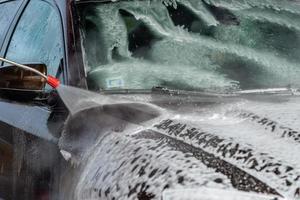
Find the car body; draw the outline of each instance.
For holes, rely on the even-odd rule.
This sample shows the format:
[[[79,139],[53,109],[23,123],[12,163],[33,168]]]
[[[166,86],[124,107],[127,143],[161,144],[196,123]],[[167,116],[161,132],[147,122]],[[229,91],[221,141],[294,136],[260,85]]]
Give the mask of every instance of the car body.
[[[187,76],[186,71],[196,69],[180,67],[187,61],[203,56],[197,47],[180,45],[185,42],[185,30],[199,31],[199,26],[196,22],[183,29],[166,26],[155,26],[151,18],[146,18],[143,14],[143,1],[130,5],[130,1],[16,0],[0,0],[0,22],[6,24],[0,28],[0,56],[23,64],[42,63],[48,65],[48,73],[59,79],[64,86],[56,92],[46,87],[44,92],[28,100],[20,93],[14,91],[12,96],[0,98],[0,147],[1,151],[0,198],[11,199],[161,199],[164,192],[192,190],[197,194],[197,189],[210,188],[231,191],[240,191],[270,195],[261,199],[271,199],[275,196],[286,198],[300,198],[299,143],[300,139],[299,90],[291,88],[283,88],[213,92],[209,91],[186,90],[199,75]],[[225,4],[220,7],[206,3],[202,11],[215,13],[214,17],[207,15],[209,20],[203,22],[208,29],[200,33],[208,36],[214,26],[238,26],[243,23],[228,10],[238,10],[245,5],[251,17],[251,7],[246,3],[234,9]],[[258,56],[260,52],[249,50],[243,52],[235,46],[219,47],[213,38],[203,45],[208,49],[211,44],[219,52],[208,52],[217,63],[222,62],[232,55],[240,54],[241,64],[245,60],[251,63],[261,62],[268,67],[273,66],[278,67],[283,61],[276,65]],[[126,32],[110,29],[113,20],[119,17],[112,12],[106,15],[105,11],[115,9],[114,4],[126,23],[119,26],[129,25],[135,34],[134,19],[142,19],[145,24],[152,27],[152,32],[147,30],[142,25],[138,30],[148,37],[157,37],[150,43],[142,36],[135,41],[134,45],[126,43],[127,39],[134,40],[134,34],[128,36]],[[160,47],[169,42],[173,45],[175,61],[161,60],[165,65],[144,62],[145,58],[139,57],[151,47]],[[93,57],[93,53],[98,44],[87,40],[93,33],[95,26],[88,23],[99,17],[104,19],[102,37],[104,41],[98,56]],[[100,62],[104,65],[112,63],[113,69],[126,69],[108,79],[94,80],[103,73],[114,73],[102,68],[89,71],[88,63]],[[127,73],[127,66],[115,62],[129,59],[133,67],[131,71],[135,76],[140,66],[149,69],[137,82],[130,73],[124,80],[119,78],[120,73]],[[180,18],[190,21],[196,17],[192,15],[184,16],[174,8],[166,6],[174,18],[153,14],[158,22],[171,18],[180,24]],[[134,84],[138,82],[151,83],[153,87],[157,83],[166,83],[176,88],[180,86],[178,90],[158,87],[144,89]],[[203,71],[212,81],[226,87],[231,84],[234,88],[236,83],[227,82],[227,77],[215,76]],[[163,67],[169,63],[174,67],[176,77],[183,77],[176,86],[172,82],[174,78]],[[287,47],[280,43],[276,47],[294,59],[288,48],[296,48],[297,41],[293,47],[291,38]],[[274,5],[257,3],[253,0],[252,4],[262,9],[280,10]],[[179,2],[179,9],[188,9],[197,14],[197,6]],[[297,1],[294,8],[287,6],[281,11],[297,17]],[[292,37],[298,31],[296,22],[284,28],[294,30],[286,34]],[[287,77],[279,70],[274,77],[280,77],[279,84],[289,82]],[[254,70],[262,66],[253,64],[245,69],[249,74],[260,73]],[[156,60],[163,51],[151,51],[148,56]],[[270,79],[262,77],[261,86],[270,87],[274,81],[264,81]],[[239,66],[224,67],[225,71],[237,70],[242,73]],[[120,40],[106,39],[105,34],[124,38]],[[246,39],[245,45],[262,46]],[[180,33],[170,38],[169,30]],[[276,24],[281,27],[282,21],[271,21],[272,25]],[[296,71],[288,75],[297,77],[298,69],[295,64]],[[90,15],[94,5],[98,15]],[[187,43],[197,43],[193,35]],[[122,88],[128,81],[133,88]],[[180,50],[185,50],[189,53],[181,57]],[[162,1],[168,6],[176,1]],[[241,76],[238,80],[242,82],[248,76]],[[201,85],[210,81],[204,78]],[[278,44],[271,39],[268,44]],[[267,70],[263,69],[260,74],[265,75]],[[106,85],[106,88],[99,89],[99,85]],[[131,54],[135,57],[133,61],[129,58]],[[220,53],[224,49],[230,53]]]

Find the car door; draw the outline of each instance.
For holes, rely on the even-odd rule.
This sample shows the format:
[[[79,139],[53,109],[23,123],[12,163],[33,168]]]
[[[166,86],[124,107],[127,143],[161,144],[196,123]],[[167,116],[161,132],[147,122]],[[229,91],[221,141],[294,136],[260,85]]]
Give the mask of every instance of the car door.
[[[38,199],[48,194],[49,188],[49,184],[53,179],[52,175],[57,157],[56,146],[52,143],[57,140],[53,135],[57,130],[51,121],[52,114],[52,110],[44,101],[34,100],[28,102],[0,99],[0,139],[3,143],[0,148],[0,153],[5,153],[5,157],[3,156],[0,164],[9,168],[2,173],[7,181],[0,181],[0,198],[9,199]],[[15,27],[11,24],[0,26],[0,44],[2,48],[0,56],[23,64],[32,63],[42,63],[46,65],[48,74],[60,78],[63,83],[63,74],[62,65],[64,58],[64,47],[62,26],[60,14],[56,5],[53,1],[37,0],[23,0],[25,1],[6,1],[0,4],[0,22],[4,19],[5,22],[16,22]],[[17,9],[15,17],[8,7],[13,7]],[[51,88],[46,88],[45,93],[50,92]],[[18,2],[21,7],[17,8]],[[4,8],[3,4],[9,5]],[[1,9],[6,10],[1,13]],[[2,66],[7,65],[2,62]]]

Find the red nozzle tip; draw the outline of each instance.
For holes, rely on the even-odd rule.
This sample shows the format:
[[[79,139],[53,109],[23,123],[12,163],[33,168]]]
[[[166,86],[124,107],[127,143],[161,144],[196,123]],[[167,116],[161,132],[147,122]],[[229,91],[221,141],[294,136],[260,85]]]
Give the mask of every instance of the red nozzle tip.
[[[56,88],[60,85],[60,81],[54,77],[49,75],[47,77],[47,82],[51,87]]]

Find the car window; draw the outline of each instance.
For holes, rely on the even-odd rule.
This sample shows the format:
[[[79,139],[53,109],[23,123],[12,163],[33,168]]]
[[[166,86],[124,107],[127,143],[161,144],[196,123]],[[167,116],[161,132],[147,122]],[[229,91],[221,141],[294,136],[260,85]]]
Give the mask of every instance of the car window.
[[[9,1],[1,2],[0,0],[0,49],[2,44],[2,43],[5,37],[6,31],[7,31],[10,24],[14,16],[21,1]]]
[[[62,58],[63,58],[63,47],[62,32],[61,28],[60,19],[58,13],[52,5],[46,2],[38,0],[31,0],[21,18],[12,37],[7,51],[6,58],[22,63],[43,63],[47,65],[48,69],[48,74],[55,76]]]

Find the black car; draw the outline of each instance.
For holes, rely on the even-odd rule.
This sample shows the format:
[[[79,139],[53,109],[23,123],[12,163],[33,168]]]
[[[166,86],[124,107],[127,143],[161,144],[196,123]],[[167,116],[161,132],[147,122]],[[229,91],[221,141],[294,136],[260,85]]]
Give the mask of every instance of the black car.
[[[40,76],[0,61],[0,199],[194,199],[300,199],[300,193],[300,105],[299,92],[300,80],[300,1],[280,0],[251,0],[245,1],[229,0],[56,0],[0,0],[0,56],[38,70],[42,73],[56,77],[62,84],[56,89],[51,89]]]

